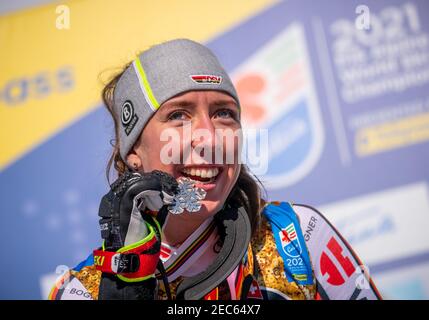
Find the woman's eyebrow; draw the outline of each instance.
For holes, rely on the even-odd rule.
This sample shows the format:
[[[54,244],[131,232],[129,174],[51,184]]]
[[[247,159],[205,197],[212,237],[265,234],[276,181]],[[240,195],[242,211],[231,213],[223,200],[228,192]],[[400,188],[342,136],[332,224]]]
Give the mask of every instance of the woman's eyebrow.
[[[178,101],[169,101],[162,105],[162,111],[167,112],[175,108],[184,108],[188,109],[195,108],[197,104],[193,101],[187,100],[182,100]],[[233,100],[217,100],[210,103],[210,106],[218,107],[219,106],[227,106],[234,107],[238,108],[238,107],[237,103]]]
[[[225,106],[225,105],[229,106],[233,106],[238,108],[238,107],[237,103],[233,100],[218,100],[213,102],[209,105],[218,106]]]
[[[170,101],[164,104],[163,106],[163,110],[167,111],[170,109],[179,107],[184,108],[190,108],[195,107],[195,103],[191,101],[186,101]]]

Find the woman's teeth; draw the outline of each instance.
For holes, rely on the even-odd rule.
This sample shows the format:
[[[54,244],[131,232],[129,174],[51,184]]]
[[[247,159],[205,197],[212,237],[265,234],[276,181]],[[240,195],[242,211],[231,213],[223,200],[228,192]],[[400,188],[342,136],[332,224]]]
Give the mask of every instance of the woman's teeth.
[[[212,178],[216,177],[219,173],[219,169],[217,168],[201,168],[197,169],[193,168],[186,168],[181,171],[184,173],[191,176],[205,178]]]

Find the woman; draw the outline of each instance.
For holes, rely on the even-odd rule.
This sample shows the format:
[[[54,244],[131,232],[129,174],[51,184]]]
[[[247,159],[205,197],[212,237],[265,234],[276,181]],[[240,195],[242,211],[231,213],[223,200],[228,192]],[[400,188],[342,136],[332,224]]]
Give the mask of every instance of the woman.
[[[368,275],[360,272],[361,263],[348,245],[320,213],[310,207],[283,202],[267,202],[262,198],[260,185],[240,161],[240,103],[233,84],[217,59],[209,49],[191,40],[177,39],[153,47],[142,53],[103,89],[103,99],[115,123],[116,142],[107,170],[107,177],[113,164],[119,177],[101,201],[99,213],[103,245],[56,284],[50,295],[51,299],[285,299],[379,299],[378,294]]]

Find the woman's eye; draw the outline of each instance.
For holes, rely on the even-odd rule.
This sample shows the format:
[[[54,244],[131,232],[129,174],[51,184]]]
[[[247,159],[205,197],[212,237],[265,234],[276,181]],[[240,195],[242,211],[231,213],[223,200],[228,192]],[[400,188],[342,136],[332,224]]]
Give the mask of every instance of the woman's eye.
[[[177,112],[173,112],[168,118],[168,120],[186,120],[186,116],[184,112],[176,111]]]
[[[217,117],[224,118],[231,118],[236,119],[236,115],[235,114],[232,110],[226,109],[221,109],[223,110],[219,110],[216,114]]]

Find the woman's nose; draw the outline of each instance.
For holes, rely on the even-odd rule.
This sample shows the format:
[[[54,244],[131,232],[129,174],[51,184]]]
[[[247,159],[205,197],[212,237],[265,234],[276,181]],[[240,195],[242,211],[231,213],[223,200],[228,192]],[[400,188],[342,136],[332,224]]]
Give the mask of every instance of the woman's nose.
[[[215,128],[213,123],[209,115],[204,115],[199,117],[192,122],[192,142],[191,144],[192,148],[197,148],[195,147],[203,148],[203,152],[207,147],[214,151],[216,141],[215,136]],[[205,155],[201,154],[203,157]]]

